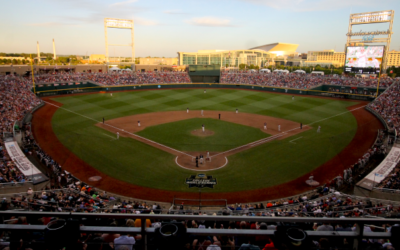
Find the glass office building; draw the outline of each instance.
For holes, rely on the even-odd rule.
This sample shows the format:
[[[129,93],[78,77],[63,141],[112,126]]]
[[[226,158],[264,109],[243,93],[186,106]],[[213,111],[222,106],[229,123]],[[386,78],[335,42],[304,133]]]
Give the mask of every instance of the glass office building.
[[[261,67],[268,66],[273,63],[273,58],[275,55],[262,50],[232,50],[228,51],[210,50],[200,50],[197,52],[178,52],[178,65],[217,65],[225,67],[237,67],[241,64],[258,66]]]

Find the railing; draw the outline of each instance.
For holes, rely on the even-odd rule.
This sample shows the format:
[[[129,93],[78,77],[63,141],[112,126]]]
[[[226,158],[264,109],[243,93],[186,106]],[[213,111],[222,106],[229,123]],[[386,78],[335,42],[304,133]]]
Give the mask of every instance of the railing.
[[[378,188],[374,187],[373,190],[374,190],[387,193],[393,193],[400,194],[400,190],[398,189],[392,189],[382,188]]]
[[[364,226],[369,225],[379,226],[388,224],[392,225],[400,223],[400,219],[382,219],[370,218],[366,219],[344,218],[337,219],[333,218],[300,218],[270,217],[254,216],[250,217],[236,216],[204,216],[174,215],[129,214],[81,213],[74,214],[65,213],[31,212],[9,211],[5,211],[0,213],[3,222],[14,216],[16,217],[21,216],[29,218],[48,217],[55,217],[63,219],[72,219],[71,223],[75,223],[77,233],[104,233],[141,234],[143,247],[146,249],[152,244],[149,236],[156,236],[161,230],[153,227],[146,228],[146,219],[158,221],[168,221],[167,223],[162,223],[161,231],[165,224],[170,224],[168,222],[175,221],[175,225],[182,224],[178,221],[187,221],[196,220],[228,222],[229,221],[246,221],[272,223],[279,226],[273,230],[238,229],[234,230],[230,229],[182,228],[182,234],[189,236],[271,236],[274,243],[278,238],[278,233],[283,231],[287,233],[287,228],[294,227],[311,228],[312,223],[354,224],[354,231],[316,231],[304,229],[307,239],[317,240],[320,238],[329,238],[335,241],[342,239],[353,240],[353,246],[346,249],[362,249],[362,241],[364,238],[369,239],[391,239],[394,243],[396,234],[394,233],[398,228],[392,227],[393,234],[389,232],[376,232],[365,230]],[[141,219],[141,227],[121,227],[93,226],[93,221],[101,222],[107,219],[123,220],[128,219]],[[0,230],[7,231],[28,232],[43,232],[47,227],[43,225],[0,224]],[[75,240],[71,234],[65,234],[65,230],[58,233],[54,232],[56,237],[70,237],[65,240]],[[169,249],[170,246],[166,245],[162,249]],[[183,242],[177,241],[182,244]]]
[[[26,181],[24,182],[16,182],[14,183],[10,182],[4,183],[0,183],[0,188],[10,188],[21,187],[25,185],[32,184],[34,183],[31,181]]]

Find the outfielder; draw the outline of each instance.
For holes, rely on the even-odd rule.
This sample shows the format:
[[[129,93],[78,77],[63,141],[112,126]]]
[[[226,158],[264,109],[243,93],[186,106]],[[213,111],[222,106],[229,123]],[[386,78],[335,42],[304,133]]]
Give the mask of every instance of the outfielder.
[[[119,132],[117,132],[117,139],[119,139]]]
[[[292,96],[292,100],[294,100],[294,96]]]
[[[203,123],[202,127],[202,131],[205,132],[205,128]]]
[[[112,93],[110,93],[110,94],[112,98]]]
[[[264,130],[267,130],[267,123],[265,121],[264,126]]]
[[[317,133],[320,133],[321,126],[318,126]]]
[[[206,90],[204,90],[204,93],[206,93]]]

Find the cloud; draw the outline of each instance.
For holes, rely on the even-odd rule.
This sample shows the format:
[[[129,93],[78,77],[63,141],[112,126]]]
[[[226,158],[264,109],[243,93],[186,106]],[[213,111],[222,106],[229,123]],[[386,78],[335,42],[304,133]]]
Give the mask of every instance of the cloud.
[[[162,12],[166,13],[164,14],[178,15],[187,14],[187,13],[180,10],[166,10]]]
[[[153,26],[160,25],[158,24],[160,23],[155,20],[146,19],[138,17],[134,18],[134,23],[139,25],[146,26]]]
[[[376,6],[376,0],[278,0],[280,1],[272,0],[241,0],[241,1],[255,4],[264,5],[274,9],[283,10],[287,10],[297,12],[318,11],[333,10],[353,7],[357,6],[368,7],[372,6]],[[393,0],[380,0],[386,2],[393,2]]]
[[[212,17],[202,17],[198,18],[193,18],[184,22],[189,23],[189,24],[198,26],[217,27],[233,27],[236,25],[232,25],[230,20],[228,19],[223,19]]]
[[[137,0],[128,0],[126,1],[114,3],[108,6],[113,7],[119,7],[124,5],[128,5],[132,3],[137,2]]]
[[[43,27],[47,27],[64,26],[75,26],[79,24],[73,24],[57,22],[44,22],[42,23],[31,23],[25,24],[28,26]]]

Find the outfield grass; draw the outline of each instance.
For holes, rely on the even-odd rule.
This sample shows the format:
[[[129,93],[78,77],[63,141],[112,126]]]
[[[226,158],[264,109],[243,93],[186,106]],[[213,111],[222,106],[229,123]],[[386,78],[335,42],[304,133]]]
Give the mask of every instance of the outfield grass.
[[[259,129],[242,125],[214,119],[208,118],[194,118],[170,123],[153,126],[147,128],[137,133],[139,135],[168,146],[182,151],[193,152],[203,151],[218,152],[224,151],[268,137],[268,135]],[[194,130],[201,130],[201,125],[204,124],[206,129],[214,132],[214,135],[205,137],[194,136],[190,133]]]
[[[130,138],[111,139],[116,135],[95,126],[95,122],[87,118],[87,116],[100,122],[104,116],[106,120],[131,115],[159,111],[185,110],[189,108],[193,110],[210,110],[233,111],[238,108],[240,112],[246,112],[276,117],[307,124],[316,122],[313,129],[283,140],[275,141],[258,146],[229,157],[229,163],[225,168],[208,172],[217,178],[218,183],[212,191],[205,188],[204,192],[214,192],[247,190],[275,185],[289,181],[313,170],[336,155],[353,139],[358,124],[350,112],[340,114],[347,111],[346,107],[357,104],[338,100],[296,96],[294,101],[291,96],[264,92],[208,89],[205,95],[201,89],[179,89],[175,90],[160,90],[113,93],[113,98],[108,94],[94,94],[54,98],[65,105],[62,107],[78,114],[59,109],[52,118],[53,128],[59,140],[80,158],[106,174],[125,181],[139,185],[169,190],[197,192],[197,190],[189,189],[183,181],[194,172],[178,167],[174,162],[174,156]],[[321,126],[321,133],[316,133],[316,126]],[[289,142],[300,137],[295,143]]]

